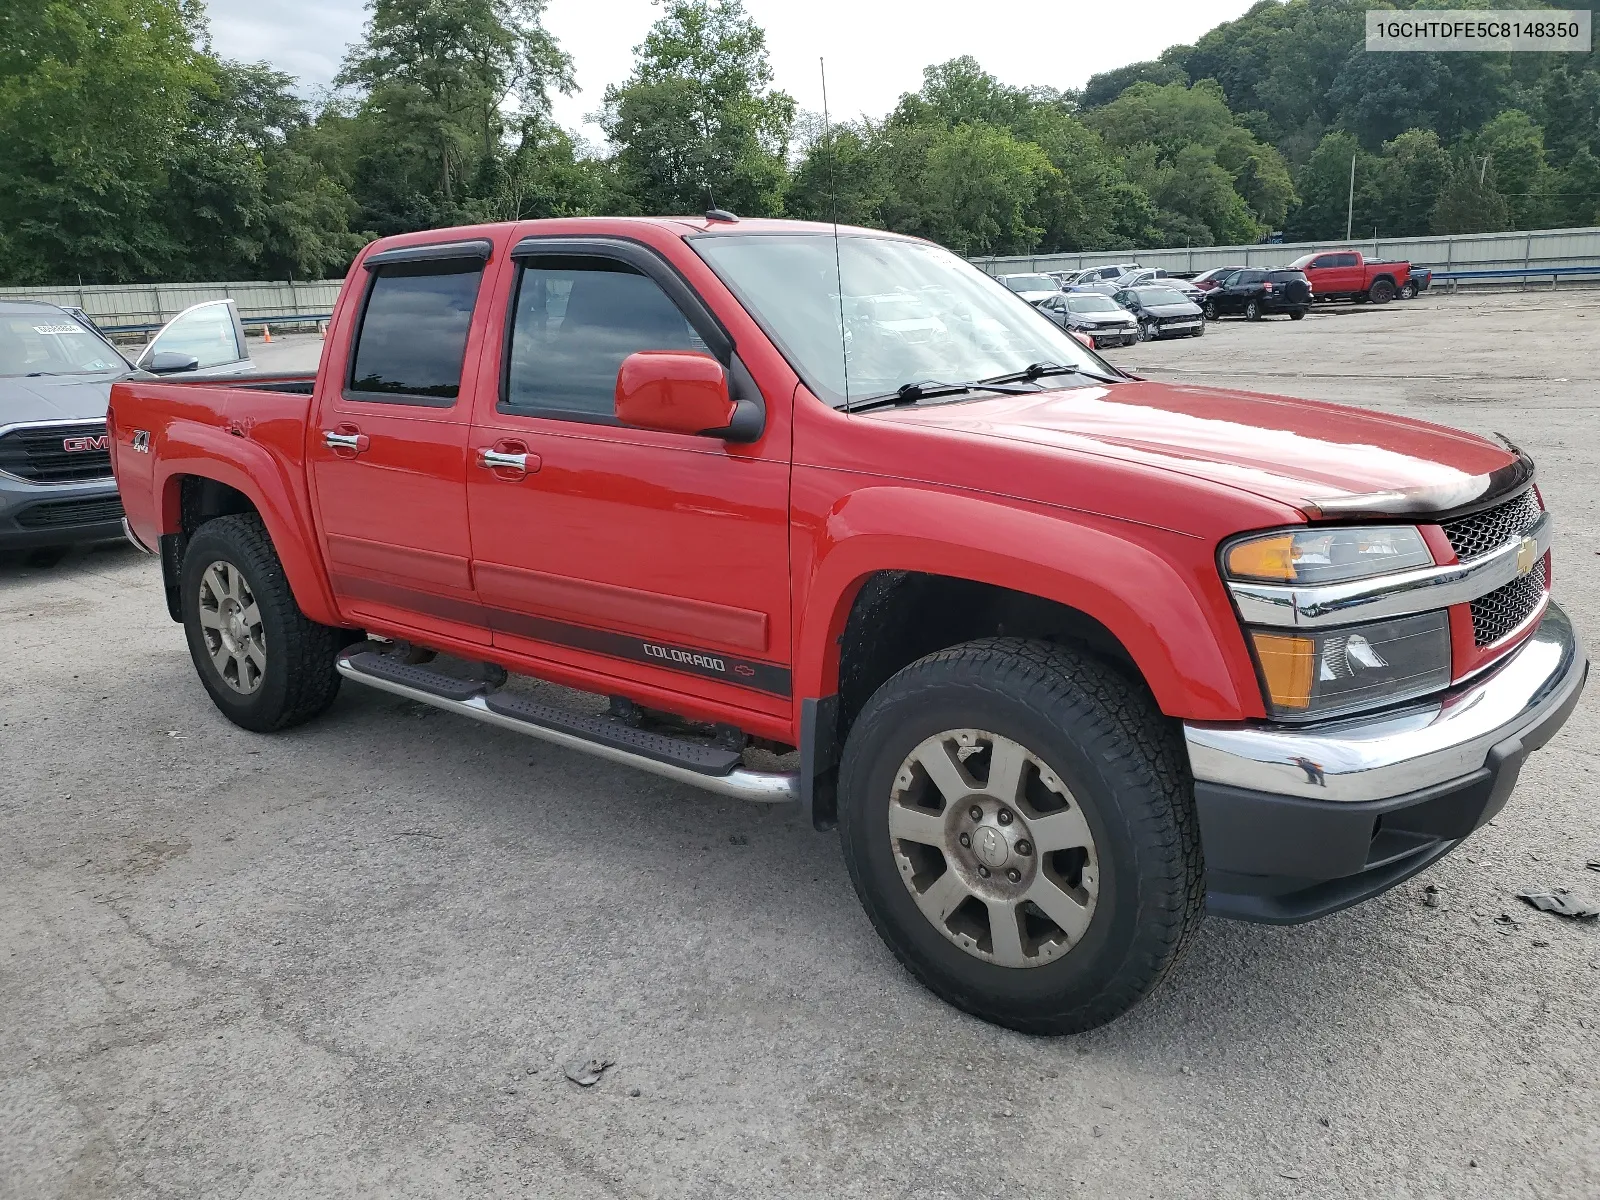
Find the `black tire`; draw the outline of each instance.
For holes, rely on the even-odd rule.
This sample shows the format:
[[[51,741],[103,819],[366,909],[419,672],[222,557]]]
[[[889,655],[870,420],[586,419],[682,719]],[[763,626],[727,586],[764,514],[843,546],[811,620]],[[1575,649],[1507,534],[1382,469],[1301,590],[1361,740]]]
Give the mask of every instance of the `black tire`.
[[[254,732],[271,732],[302,724],[324,711],[335,700],[341,680],[333,664],[338,651],[352,639],[350,633],[311,621],[299,609],[264,524],[254,513],[220,517],[201,526],[189,541],[180,573],[183,621],[190,652],[201,680],[219,710],[234,724]],[[230,684],[214,661],[201,622],[202,580],[209,567],[222,562],[241,574],[259,612],[265,664],[257,685],[247,694]]]
[[[839,825],[846,864],[861,901],[880,936],[908,970],[940,998],[983,1019],[1030,1034],[1061,1034],[1083,1031],[1113,1020],[1151,992],[1169,973],[1198,928],[1205,905],[1205,876],[1191,780],[1176,733],[1144,690],[1095,658],[1048,643],[998,638],[971,642],[925,657],[891,678],[871,697],[849,734],[840,771]],[[975,957],[923,915],[901,875],[888,823],[893,784],[910,751],[943,731],[976,728],[1020,743],[1065,783],[1092,833],[1099,871],[1095,908],[1078,941],[1058,957],[1023,967],[1007,967]]]
[[[1296,321],[1303,320],[1307,314],[1304,310],[1297,309],[1290,312],[1290,319]]]
[[[1415,282],[1409,281],[1402,286],[1398,294],[1400,299],[1405,300],[1415,299],[1417,292],[1417,288]]]
[[[1248,320],[1257,321],[1261,319],[1263,314],[1259,301],[1252,299],[1246,304],[1245,315]]]
[[[1385,304],[1394,298],[1396,290],[1392,281],[1386,278],[1380,278],[1371,285],[1367,293],[1370,302],[1377,304]]]
[[[1218,319],[1219,315],[1216,305],[1214,301],[1207,301],[1202,307],[1202,313],[1205,320],[1214,321]]]
[[[1196,337],[1200,337],[1204,335],[1206,326],[1203,319],[1201,323],[1192,333],[1191,336]]]

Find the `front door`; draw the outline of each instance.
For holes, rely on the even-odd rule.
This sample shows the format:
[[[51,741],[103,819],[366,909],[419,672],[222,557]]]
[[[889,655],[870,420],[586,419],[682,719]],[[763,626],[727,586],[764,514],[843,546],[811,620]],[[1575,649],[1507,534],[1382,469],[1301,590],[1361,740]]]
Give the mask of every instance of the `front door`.
[[[366,259],[366,292],[352,338],[327,341],[328,353],[339,355],[323,371],[320,402],[308,452],[320,519],[320,533],[333,587],[345,611],[415,633],[419,641],[437,633],[485,645],[490,639],[477,611],[471,577],[465,476],[471,413],[470,381],[482,339],[473,322],[489,243],[447,244],[432,258],[412,246]],[[334,350],[348,343],[348,355]]]
[[[512,316],[500,366],[500,394],[478,396],[468,479],[474,579],[498,645],[586,673],[591,690],[606,691],[605,676],[612,672],[716,704],[782,715],[790,713],[788,512],[790,396],[767,396],[766,432],[753,444],[735,445],[718,438],[625,428],[614,417],[617,370],[626,356],[639,350],[688,350],[718,356],[737,378],[743,370],[722,332],[680,277],[649,250],[600,242],[552,244],[530,239],[519,247],[509,285]]]

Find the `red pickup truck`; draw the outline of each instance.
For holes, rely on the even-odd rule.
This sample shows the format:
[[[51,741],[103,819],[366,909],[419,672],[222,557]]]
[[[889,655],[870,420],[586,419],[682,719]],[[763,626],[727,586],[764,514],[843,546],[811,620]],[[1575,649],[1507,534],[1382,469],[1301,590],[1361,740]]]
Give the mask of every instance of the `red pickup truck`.
[[[1346,299],[1361,303],[1386,303],[1399,295],[1414,296],[1417,290],[1411,283],[1411,268],[1409,262],[1394,260],[1366,260],[1359,251],[1347,249],[1304,255],[1290,264],[1290,268],[1302,270],[1310,283],[1316,300]]]
[[[744,800],[796,802],[818,830],[837,826],[858,896],[889,947],[934,992],[981,1017],[1035,1033],[1083,1030],[1121,1014],[1166,975],[1205,912],[1270,923],[1308,920],[1379,893],[1430,865],[1503,808],[1525,755],[1551,737],[1576,702],[1589,666],[1567,617],[1549,598],[1551,528],[1527,458],[1513,448],[1433,425],[1331,405],[1144,381],[1110,366],[1004,287],[933,244],[878,232],[708,214],[707,219],[593,219],[526,222],[403,235],[370,245],[346,279],[316,376],[118,383],[111,402],[112,456],[133,542],[159,556],[169,607],[215,706],[246,730],[275,731],[317,716],[346,680]]]

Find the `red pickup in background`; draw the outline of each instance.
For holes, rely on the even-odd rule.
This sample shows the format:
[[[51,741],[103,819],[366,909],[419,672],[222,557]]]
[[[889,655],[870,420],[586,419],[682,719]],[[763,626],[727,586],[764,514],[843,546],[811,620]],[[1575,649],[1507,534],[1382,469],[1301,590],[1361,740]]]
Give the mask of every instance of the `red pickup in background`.
[[[1394,260],[1367,260],[1358,250],[1342,249],[1305,255],[1291,263],[1290,267],[1303,271],[1312,287],[1315,299],[1320,301],[1342,299],[1358,302],[1386,303],[1400,294],[1410,280],[1411,268],[1409,262]]]

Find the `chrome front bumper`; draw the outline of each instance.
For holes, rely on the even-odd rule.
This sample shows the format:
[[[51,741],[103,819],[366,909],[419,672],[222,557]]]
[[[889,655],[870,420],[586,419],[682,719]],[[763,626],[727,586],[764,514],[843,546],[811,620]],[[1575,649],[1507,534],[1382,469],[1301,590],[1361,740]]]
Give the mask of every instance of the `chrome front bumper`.
[[[1281,796],[1343,803],[1382,800],[1418,792],[1464,778],[1484,767],[1493,749],[1519,739],[1526,751],[1542,746],[1564,721],[1584,687],[1589,663],[1567,615],[1552,602],[1536,631],[1523,646],[1489,672],[1429,702],[1388,713],[1296,728],[1282,725],[1186,723],[1184,731],[1195,781]]]

